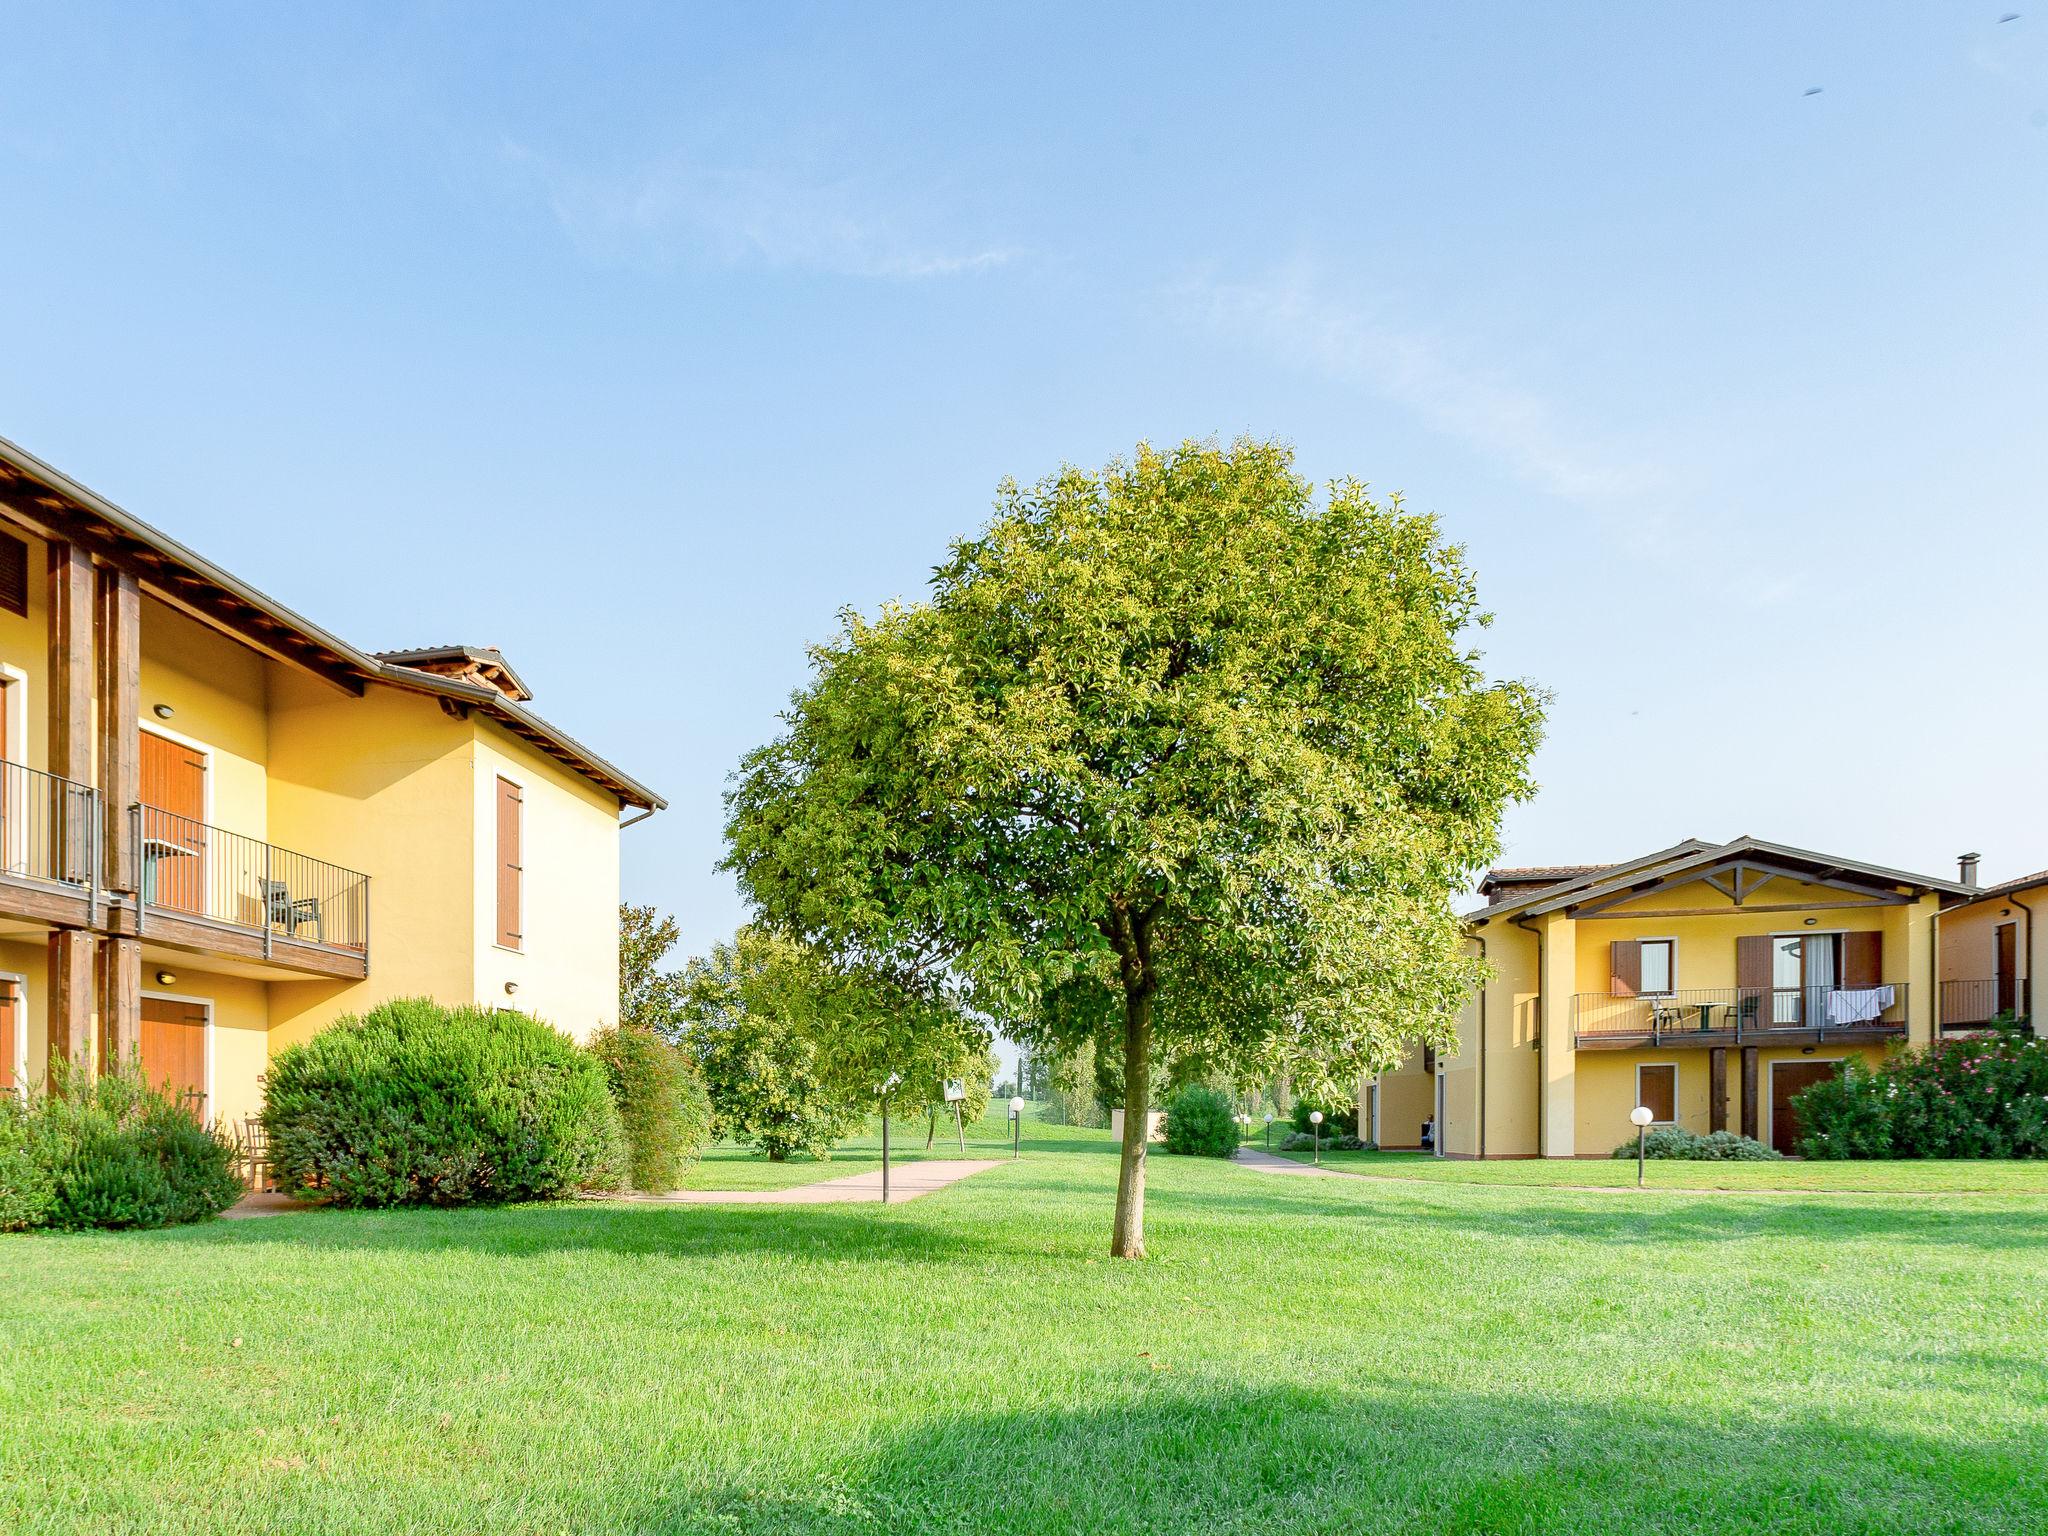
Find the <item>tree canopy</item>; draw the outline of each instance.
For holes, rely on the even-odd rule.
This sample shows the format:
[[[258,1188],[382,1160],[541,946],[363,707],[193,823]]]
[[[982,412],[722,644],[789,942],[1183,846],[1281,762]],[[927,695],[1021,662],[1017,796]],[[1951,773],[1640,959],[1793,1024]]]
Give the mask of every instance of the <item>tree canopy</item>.
[[[1543,700],[1528,684],[1488,680],[1469,641],[1482,616],[1471,569],[1434,520],[1340,480],[1320,500],[1282,444],[1245,441],[1139,450],[1094,474],[1070,467],[1030,487],[1006,481],[983,534],[955,544],[924,602],[844,614],[840,634],[812,650],[813,680],[794,697],[779,737],[749,755],[728,800],[728,865],[767,923],[845,959],[912,979],[946,977],[1048,1048],[1107,1039],[1124,1058],[1126,1137],[1112,1252],[1143,1254],[1143,1122],[1154,1052],[1199,1054],[1214,1071],[1328,1084],[1391,1064],[1407,1038],[1449,1043],[1455,1007],[1478,977],[1449,902],[1466,874],[1494,855],[1504,805],[1527,791]]]

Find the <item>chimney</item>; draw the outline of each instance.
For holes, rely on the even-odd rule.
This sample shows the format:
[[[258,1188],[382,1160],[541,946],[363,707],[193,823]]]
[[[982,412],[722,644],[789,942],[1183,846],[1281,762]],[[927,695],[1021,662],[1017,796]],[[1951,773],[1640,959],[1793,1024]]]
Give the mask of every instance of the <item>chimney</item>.
[[[1974,888],[1979,884],[1978,871],[1981,854],[1973,852],[1958,855],[1959,882],[1963,885]]]

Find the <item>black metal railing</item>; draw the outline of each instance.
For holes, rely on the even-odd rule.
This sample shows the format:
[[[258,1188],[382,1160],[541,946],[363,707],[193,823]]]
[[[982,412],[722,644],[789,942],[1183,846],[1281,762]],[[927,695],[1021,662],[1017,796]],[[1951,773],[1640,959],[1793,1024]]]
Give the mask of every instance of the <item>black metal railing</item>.
[[[92,883],[98,846],[100,798],[93,788],[19,763],[0,764],[0,873],[85,887]]]
[[[1943,980],[1939,985],[1940,1021],[1942,1028],[1973,1028],[1986,1026],[2003,1013],[2022,1018],[2030,1015],[2029,978],[2007,977],[2003,978]]]
[[[153,910],[212,921],[263,934],[266,952],[278,937],[335,950],[366,952],[369,917],[368,876],[146,804],[135,806],[134,827],[142,903]]]
[[[1591,993],[1576,994],[1573,999],[1573,1026],[1577,1038],[1646,1037],[1654,1043],[1694,1041],[1744,1041],[1790,1031],[1902,1031],[1906,1028],[1908,988],[1905,983],[1885,983],[1872,987],[1798,987],[1691,989],[1653,997],[1630,997]]]

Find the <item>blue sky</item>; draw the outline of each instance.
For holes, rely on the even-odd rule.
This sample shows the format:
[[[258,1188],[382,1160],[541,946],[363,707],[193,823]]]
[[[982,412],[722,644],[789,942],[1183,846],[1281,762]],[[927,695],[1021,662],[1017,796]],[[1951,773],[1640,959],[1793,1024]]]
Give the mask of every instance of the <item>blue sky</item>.
[[[1509,819],[1511,862],[1620,858],[1686,836],[1754,834],[1938,873],[1979,845],[1990,877],[2048,865],[2038,647],[2048,429],[2048,9],[1865,4],[1080,7],[125,7],[0,5],[9,67],[0,123],[0,431],[356,642],[380,648],[458,641],[502,645],[551,717],[666,792],[674,808],[626,835],[625,894],[676,910],[694,950],[729,932],[741,910],[716,862],[725,775],[774,720],[838,608],[916,593],[949,539],[982,521],[998,478],[1102,461],[1139,441],[1248,432],[1291,439],[1311,475],[1357,474],[1436,513],[1471,550],[1496,620],[1488,665],[1556,691],[1541,795]]]

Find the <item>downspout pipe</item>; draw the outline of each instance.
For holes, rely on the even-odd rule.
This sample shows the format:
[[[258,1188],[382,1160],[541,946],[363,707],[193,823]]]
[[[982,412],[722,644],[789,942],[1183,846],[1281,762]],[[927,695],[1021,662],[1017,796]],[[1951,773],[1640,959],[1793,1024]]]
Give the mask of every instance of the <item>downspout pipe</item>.
[[[618,823],[619,830],[623,830],[646,820],[655,815],[657,807],[649,807],[642,810],[639,814]]]
[[[1488,981],[1482,978],[1478,1010],[1478,1117],[1477,1156],[1483,1161],[1486,1156],[1486,1131],[1487,1123],[1486,1100],[1487,1075],[1486,1069],[1487,1009]],[[1485,936],[1475,930],[1472,936],[1479,945],[1479,957],[1484,965],[1487,959],[1487,942]]]
[[[1548,958],[1541,931],[1528,921],[1526,914],[1518,914],[1510,920],[1536,938],[1539,964],[1537,1034],[1538,1067],[1536,1079],[1536,1157],[1543,1158],[1545,1153],[1546,1052],[1544,1046],[1544,1013],[1547,1008],[1548,986]]]
[[[2037,1037],[2043,1032],[2033,1018],[2034,1006],[2032,994],[2032,984],[2035,973],[2032,950],[2033,910],[2014,893],[2005,898],[2014,906],[2018,907],[2025,916],[2025,942],[2022,951],[2027,961],[2027,1008],[2030,1028]]]

